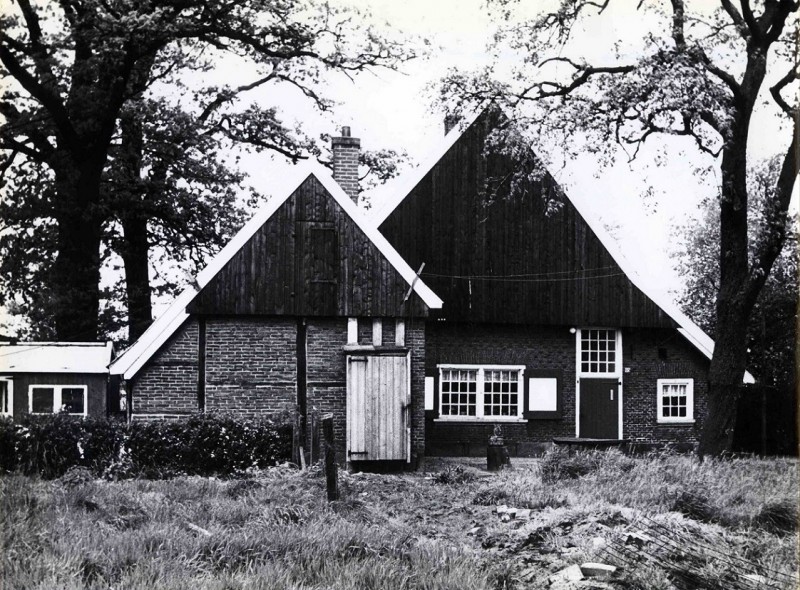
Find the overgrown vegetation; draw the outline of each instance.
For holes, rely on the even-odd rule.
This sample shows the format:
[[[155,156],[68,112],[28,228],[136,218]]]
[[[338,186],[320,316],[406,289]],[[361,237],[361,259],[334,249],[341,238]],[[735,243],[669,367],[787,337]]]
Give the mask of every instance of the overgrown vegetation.
[[[25,416],[20,421],[0,420],[0,470],[4,472],[17,471],[29,475],[35,474],[48,479],[62,476],[72,467],[85,467],[95,476],[110,479],[137,477],[162,478],[180,475],[230,475],[252,468],[264,468],[288,460],[291,452],[291,426],[273,419],[244,419],[203,413],[180,421],[125,422],[97,419],[78,420],[67,415]]]
[[[0,538],[5,548],[0,563],[7,588],[34,588],[304,588],[513,589],[549,587],[548,578],[572,564],[595,560],[622,567],[607,588],[796,588],[798,467],[795,460],[733,459],[698,462],[694,457],[663,454],[632,458],[613,452],[570,455],[553,451],[542,460],[490,475],[472,467],[436,463],[436,472],[397,475],[341,474],[341,501],[326,503],[324,479],[316,468],[301,471],[285,466],[250,472],[246,479],[210,479],[193,476],[161,481],[103,481],[74,471],[54,482],[15,475],[0,478]],[[688,494],[702,497],[712,517],[699,520],[676,509],[676,502]],[[497,504],[531,509],[530,517],[506,519],[495,513]],[[573,468],[579,461],[590,467],[578,475]],[[550,466],[546,481],[541,465]]]

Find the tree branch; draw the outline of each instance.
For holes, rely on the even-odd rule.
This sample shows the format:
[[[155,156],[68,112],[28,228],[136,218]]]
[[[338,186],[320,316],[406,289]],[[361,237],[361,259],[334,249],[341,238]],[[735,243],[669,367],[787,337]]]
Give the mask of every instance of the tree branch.
[[[795,64],[790,71],[773,86],[770,88],[770,92],[775,102],[787,115],[796,120],[800,115],[800,109],[796,106],[790,106],[782,96],[781,91],[788,85],[799,78],[798,67],[800,64]]]
[[[684,0],[671,0],[673,10],[672,25],[672,35],[676,45],[676,49],[681,52],[686,49],[686,44],[684,28],[685,23]]]
[[[742,16],[730,0],[720,0],[723,8],[730,17],[739,32],[741,37],[746,40],[749,40],[751,36],[751,31],[747,24]]]
[[[58,96],[39,82],[34,76],[27,71],[8,48],[6,41],[6,35],[0,33],[0,60],[9,72],[31,96],[38,100],[50,114],[57,128],[69,145],[75,148],[78,144],[78,137],[64,105]]]
[[[786,236],[788,207],[790,202],[794,185],[800,171],[800,155],[797,151],[800,147],[800,121],[793,119],[793,137],[784,155],[779,175],[774,187],[774,197],[768,200],[767,209],[764,214],[765,220],[759,241],[756,247],[754,259],[745,288],[745,295],[749,303],[754,304],[757,297],[768,276],[774,262],[782,249]]]
[[[560,96],[567,96],[576,89],[588,82],[592,76],[600,74],[613,74],[628,73],[634,70],[635,66],[609,66],[605,67],[579,66],[573,62],[565,58],[552,58],[544,61],[562,61],[570,64],[577,70],[584,70],[581,74],[573,79],[571,83],[567,85],[553,81],[547,81],[539,82],[530,86],[517,94],[517,98],[521,100],[538,100],[544,98]],[[526,95],[533,90],[538,90],[538,95],[531,97]],[[553,90],[543,90],[546,88],[553,88]]]
[[[230,102],[239,94],[256,88],[276,78],[277,74],[274,72],[271,73],[249,84],[243,85],[235,89],[219,92],[216,98],[209,103],[203,110],[199,117],[200,122],[206,121],[211,114],[224,104]]]
[[[47,155],[15,139],[8,137],[0,138],[0,149],[11,149],[16,152],[21,153],[38,162],[45,162],[47,159]]]

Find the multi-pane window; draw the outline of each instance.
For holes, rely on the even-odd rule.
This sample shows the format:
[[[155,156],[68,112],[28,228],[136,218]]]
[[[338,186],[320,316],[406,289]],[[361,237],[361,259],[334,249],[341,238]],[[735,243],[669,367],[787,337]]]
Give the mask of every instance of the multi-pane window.
[[[658,422],[693,422],[693,379],[659,379],[657,383],[658,407]]]
[[[13,416],[13,383],[8,379],[0,379],[0,416]]]
[[[520,371],[498,370],[485,370],[484,375],[483,400],[485,416],[514,416],[518,415],[519,399]]]
[[[580,367],[580,374],[614,374],[618,372],[618,358],[617,331],[609,329],[581,329],[579,341]]]
[[[477,416],[477,369],[442,369],[440,381],[441,411],[441,416]]]
[[[519,418],[522,413],[522,376],[524,367],[518,366],[440,366],[440,417],[457,417],[469,419],[478,419],[482,418],[499,419]]]
[[[87,415],[87,386],[53,385],[32,385],[29,389],[29,411],[34,414],[46,414],[64,412],[73,415]]]

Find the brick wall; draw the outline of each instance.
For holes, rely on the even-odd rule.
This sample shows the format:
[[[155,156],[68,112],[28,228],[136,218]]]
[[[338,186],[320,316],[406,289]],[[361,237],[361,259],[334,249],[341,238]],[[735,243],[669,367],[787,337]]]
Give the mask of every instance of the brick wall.
[[[623,340],[624,365],[631,370],[623,376],[623,421],[624,437],[638,443],[675,443],[693,445],[698,441],[703,420],[706,414],[708,387],[708,360],[675,330],[642,330],[624,330]],[[657,424],[657,380],[663,378],[692,378],[694,382],[694,410],[695,422],[691,424]]]
[[[530,419],[524,423],[502,423],[502,431],[512,454],[527,455],[538,451],[555,437],[574,437],[576,384],[575,365],[575,335],[566,327],[475,325],[429,322],[427,326],[427,347],[425,374],[435,379],[436,399],[438,405],[438,364],[487,364],[526,365],[526,379],[532,370],[561,370],[561,418]],[[674,330],[660,329],[644,330],[623,330],[623,366],[631,370],[623,375],[623,436],[635,442],[693,444],[697,440],[706,405],[708,361]],[[428,412],[426,423],[427,453],[449,455],[484,455],[487,439],[495,426],[490,422],[445,422],[436,420],[436,412]],[[695,423],[686,425],[659,425],[656,421],[657,400],[656,396],[657,378],[688,377],[694,379]]]
[[[221,412],[250,417],[294,411],[297,401],[297,320],[293,318],[211,318],[206,320],[205,397],[206,412]],[[309,318],[306,325],[307,393],[308,418],[305,448],[319,457],[319,447],[311,421],[312,414],[317,419],[325,413],[333,413],[338,460],[344,464],[346,437],[346,360],[343,348],[347,342],[347,318]],[[198,411],[197,395],[199,336],[198,322],[192,320],[179,330],[141,371],[134,384],[134,412],[138,420],[150,416],[177,416]],[[424,453],[424,322],[406,326],[406,344],[412,347],[412,462],[416,465]],[[359,320],[360,344],[372,345],[372,319]],[[394,345],[394,319],[383,319],[383,344]]]
[[[561,371],[561,418],[531,419],[524,423],[502,423],[502,432],[512,454],[527,455],[537,451],[541,442],[550,441],[554,437],[574,437],[575,428],[575,337],[567,327],[540,327],[478,324],[474,325],[456,324],[445,322],[428,322],[426,333],[427,350],[424,374],[434,378],[436,391],[435,400],[438,404],[438,364],[473,364],[526,365],[525,380],[532,369]],[[451,422],[437,421],[434,413],[428,413],[426,424],[426,452],[430,455],[485,455],[485,447],[494,427],[492,422]]]
[[[346,374],[344,346],[347,340],[347,318],[325,319],[308,319],[307,330],[307,407],[309,414],[313,413],[316,419],[327,413],[334,413],[334,434],[337,445],[337,460],[341,466],[345,459],[346,427]],[[309,423],[307,448],[313,448],[315,456],[319,456],[319,444],[311,440],[314,434]]]
[[[223,318],[206,320],[206,410],[212,412],[223,412],[252,417],[294,411],[297,396],[296,331],[296,320],[292,318]]]
[[[405,332],[405,340],[406,346],[411,348],[411,443],[412,465],[416,467],[420,466],[424,460],[426,444],[426,432],[424,398],[425,363],[426,351],[426,326],[423,320],[413,321],[406,321]],[[394,332],[392,331],[390,343],[394,341]]]
[[[132,383],[133,399],[133,413],[142,415],[153,414],[186,414],[198,411],[197,393],[198,375],[198,325],[196,320],[192,318],[183,325],[161,348],[139,372]]]
[[[343,348],[347,340],[347,320],[343,318],[331,319],[309,319],[307,330],[307,355],[308,409],[318,417],[326,413],[334,413],[334,431],[337,442],[337,455],[340,460],[345,460],[346,424],[346,357]],[[424,366],[425,326],[423,322],[406,323],[406,346],[411,348],[411,391],[412,465],[418,465],[424,455]],[[372,346],[372,318],[358,318],[358,344]],[[382,319],[382,345],[393,346],[395,339],[395,319]],[[314,432],[309,428],[307,444],[318,455],[318,441],[313,440]]]

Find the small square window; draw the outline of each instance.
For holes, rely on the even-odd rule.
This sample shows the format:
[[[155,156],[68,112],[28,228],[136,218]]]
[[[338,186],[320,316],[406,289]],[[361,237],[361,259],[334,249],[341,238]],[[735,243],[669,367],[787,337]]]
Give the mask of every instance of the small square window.
[[[657,384],[657,420],[661,423],[690,423],[694,421],[693,410],[693,379],[658,379]]]

